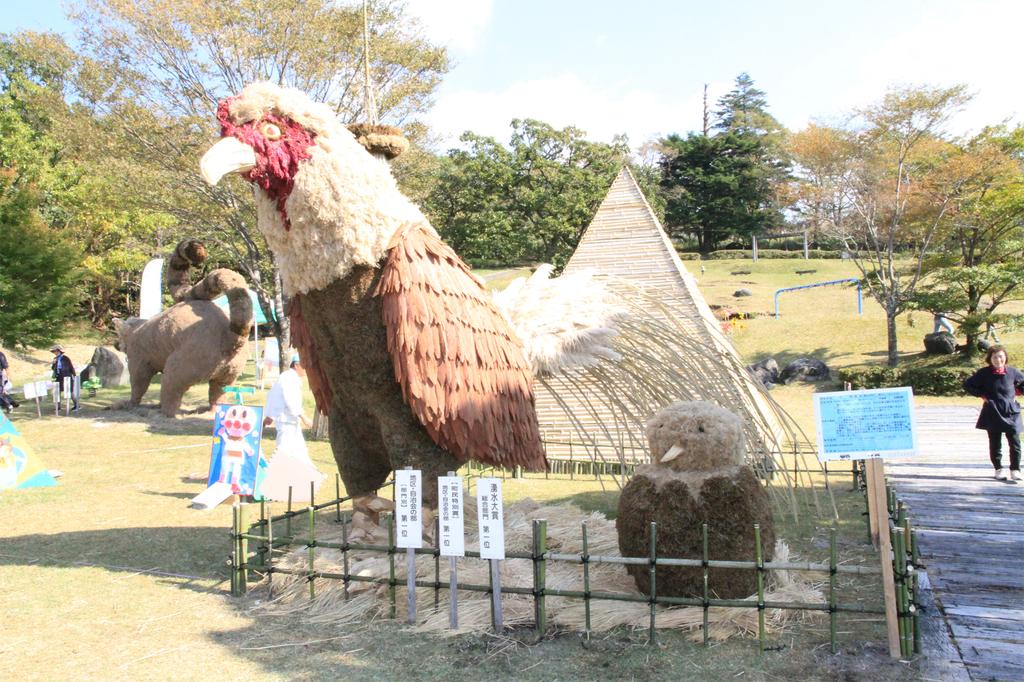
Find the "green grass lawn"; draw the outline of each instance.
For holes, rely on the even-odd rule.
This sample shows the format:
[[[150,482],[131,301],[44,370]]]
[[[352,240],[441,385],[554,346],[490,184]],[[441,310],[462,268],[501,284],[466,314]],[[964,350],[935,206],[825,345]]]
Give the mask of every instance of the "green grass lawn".
[[[864,292],[862,315],[857,313],[856,288],[850,285],[839,285],[782,293],[779,298],[779,318],[775,320],[775,293],[778,289],[859,276],[853,262],[834,259],[761,259],[756,263],[749,260],[704,260],[705,273],[700,273],[700,263],[688,261],[684,264],[696,277],[708,304],[725,306],[738,312],[759,314],[756,318],[740,322],[727,334],[745,361],[751,363],[773,356],[781,368],[797,357],[812,357],[824,360],[832,369],[885,364],[887,360],[886,328],[884,310]],[[901,364],[928,364],[981,365],[981,358],[965,359],[958,356],[926,356],[923,352],[923,336],[933,330],[931,314],[914,312],[899,317],[897,322],[898,344]],[[809,435],[813,435],[812,393],[818,390],[838,390],[835,383],[779,385],[770,393],[797,421]],[[1020,357],[1024,350],[1023,330],[1001,333],[1000,337],[1012,357]],[[917,404],[975,404],[975,399],[965,396],[938,397],[916,396]],[[737,298],[732,294],[743,287],[752,290],[753,296]],[[1011,304],[1006,310],[1016,311],[1024,309],[1024,304]],[[797,274],[797,270],[814,270],[814,273]]]

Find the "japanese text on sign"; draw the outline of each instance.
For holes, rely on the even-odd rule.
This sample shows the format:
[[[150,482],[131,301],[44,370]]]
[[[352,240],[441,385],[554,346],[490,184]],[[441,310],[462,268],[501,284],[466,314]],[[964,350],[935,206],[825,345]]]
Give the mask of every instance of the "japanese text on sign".
[[[911,387],[894,388],[813,394],[814,399],[819,461],[904,457],[916,455],[917,443]]]
[[[462,478],[457,476],[438,477],[439,505],[438,515],[439,531],[439,548],[441,556],[465,556],[464,539],[463,495]]]
[[[396,546],[400,548],[422,548],[422,496],[421,471],[405,469],[395,471],[395,504],[396,526]]]
[[[495,478],[480,478],[477,482],[478,521],[479,529],[481,558],[504,560],[505,556],[501,479]]]

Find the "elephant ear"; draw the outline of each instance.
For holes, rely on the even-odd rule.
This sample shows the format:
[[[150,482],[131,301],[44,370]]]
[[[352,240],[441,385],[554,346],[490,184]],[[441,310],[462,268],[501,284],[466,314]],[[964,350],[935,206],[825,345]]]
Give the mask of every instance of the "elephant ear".
[[[483,284],[445,243],[425,224],[407,224],[392,237],[381,276],[374,293],[381,298],[383,318],[396,381],[400,384],[405,401],[436,443],[461,461],[472,460],[503,467],[521,466],[533,471],[547,468],[535,410],[531,370],[519,342]]]

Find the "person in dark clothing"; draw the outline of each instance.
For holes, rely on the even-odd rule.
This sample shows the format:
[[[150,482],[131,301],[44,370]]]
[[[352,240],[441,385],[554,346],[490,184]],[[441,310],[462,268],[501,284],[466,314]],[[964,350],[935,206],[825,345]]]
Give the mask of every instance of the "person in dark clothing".
[[[77,411],[79,408],[78,398],[73,389],[73,379],[76,375],[75,369],[70,359],[64,354],[61,346],[55,344],[50,350],[55,356],[54,360],[51,366],[53,379],[58,402],[60,401],[62,392],[64,388],[64,382],[66,378],[72,378],[72,383],[71,396],[73,403],[73,411]]]
[[[966,392],[974,396],[981,397],[984,402],[975,428],[986,430],[988,434],[990,459],[996,471],[995,478],[1001,480],[1009,479],[1014,481],[1021,480],[1020,467],[1021,452],[1020,435],[1022,428],[1021,409],[1014,397],[1024,392],[1024,373],[1008,364],[1008,357],[1004,347],[996,345],[989,348],[986,354],[986,366],[976,372],[962,384]],[[1008,442],[1010,453],[1010,474],[1002,467],[1002,439],[1004,433]]]
[[[4,353],[0,350],[0,408],[9,413],[15,408],[19,407],[20,403],[13,398],[8,389],[10,384],[9,365],[6,357]]]

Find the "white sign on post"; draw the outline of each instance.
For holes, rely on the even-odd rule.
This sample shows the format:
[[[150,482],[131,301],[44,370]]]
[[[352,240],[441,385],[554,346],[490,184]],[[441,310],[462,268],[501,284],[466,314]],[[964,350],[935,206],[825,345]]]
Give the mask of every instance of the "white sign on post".
[[[438,478],[439,502],[439,548],[441,556],[460,557],[465,555],[464,530],[463,485],[462,478],[458,476],[443,476]]]
[[[25,400],[29,400],[34,399],[41,396],[36,390],[38,386],[34,383],[30,383],[23,386]]]
[[[498,478],[479,478],[477,484],[478,520],[480,543],[480,554],[483,559],[505,560],[503,517],[502,494],[502,481]]]
[[[820,461],[872,459],[915,456],[918,448],[912,389],[908,387],[822,393],[813,394],[817,433],[818,455]]]
[[[405,469],[395,470],[396,502],[396,546],[400,548],[422,548],[422,532],[421,513],[422,495],[421,472],[417,470]]]

